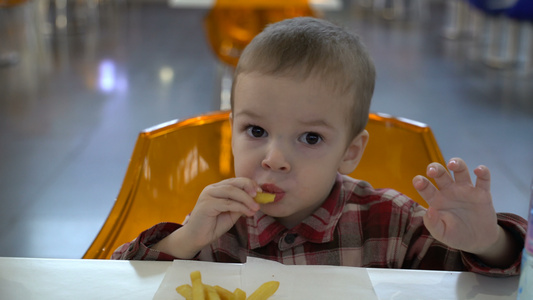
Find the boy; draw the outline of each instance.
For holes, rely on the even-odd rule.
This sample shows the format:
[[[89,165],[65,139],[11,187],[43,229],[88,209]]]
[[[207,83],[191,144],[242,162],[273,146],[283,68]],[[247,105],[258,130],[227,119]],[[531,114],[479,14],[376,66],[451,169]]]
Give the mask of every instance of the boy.
[[[368,183],[347,177],[358,165],[369,137],[365,129],[375,80],[374,64],[357,37],[326,21],[312,18],[294,18],[277,23],[268,27],[251,42],[242,54],[235,72],[232,90],[232,143],[236,177],[207,186],[202,192],[185,225],[169,223],[159,224],[144,232],[135,240],[122,246],[114,253],[113,258],[132,259],[193,259],[222,262],[244,262],[248,255],[277,261],[287,264],[307,264],[452,270],[466,270],[495,275],[515,275],[519,273],[520,257],[527,223],[517,215],[495,214],[489,190],[490,176],[487,167],[481,166],[474,171],[478,180],[473,187],[466,164],[459,158],[452,159],[447,167],[454,172],[455,181],[441,164],[428,165],[427,176],[435,179],[441,190],[436,189],[425,177],[418,176],[413,179],[414,186],[429,204],[427,211],[403,195],[392,190],[374,190]],[[258,204],[253,199],[259,191],[275,194],[274,203]]]

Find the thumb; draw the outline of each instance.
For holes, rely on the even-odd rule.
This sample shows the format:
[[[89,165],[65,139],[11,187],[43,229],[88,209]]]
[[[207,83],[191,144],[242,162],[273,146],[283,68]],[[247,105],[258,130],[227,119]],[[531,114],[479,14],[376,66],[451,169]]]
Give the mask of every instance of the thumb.
[[[438,240],[442,240],[442,238],[444,235],[444,225],[442,221],[440,220],[439,215],[437,211],[431,207],[429,207],[426,212],[426,213],[423,217],[424,224],[432,236]]]

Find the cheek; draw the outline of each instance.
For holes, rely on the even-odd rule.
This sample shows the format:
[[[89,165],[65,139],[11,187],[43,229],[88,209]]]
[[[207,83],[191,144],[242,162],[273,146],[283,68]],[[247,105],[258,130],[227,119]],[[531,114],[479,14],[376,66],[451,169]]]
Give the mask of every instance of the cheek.
[[[248,172],[249,174],[249,168],[247,169],[248,164],[243,161],[242,158],[240,159],[235,159],[234,164],[234,168],[235,176],[238,177],[249,177]]]
[[[298,179],[298,188],[294,190],[297,195],[306,201],[315,202],[324,200],[330,193],[336,177],[336,172],[330,173],[313,171],[309,170],[308,172],[304,172],[300,173],[300,177]]]
[[[251,177],[253,173],[254,168],[257,164],[254,159],[252,151],[240,149],[238,148],[233,150],[234,160],[234,169],[236,177]]]
[[[309,163],[309,161],[301,163],[298,173],[300,178],[299,181],[307,184],[303,185],[309,187],[314,190],[320,190],[327,189],[335,179],[336,177],[339,165],[339,159],[336,157],[324,157],[320,160],[317,160],[313,163]]]

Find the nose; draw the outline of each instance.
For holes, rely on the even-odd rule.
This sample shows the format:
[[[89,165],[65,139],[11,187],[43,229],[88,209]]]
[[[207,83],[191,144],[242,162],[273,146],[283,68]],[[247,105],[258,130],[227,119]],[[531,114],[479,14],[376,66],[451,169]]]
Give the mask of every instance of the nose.
[[[279,146],[275,144],[270,144],[264,158],[261,164],[263,168],[279,172],[289,172],[291,169],[290,164],[284,151]]]

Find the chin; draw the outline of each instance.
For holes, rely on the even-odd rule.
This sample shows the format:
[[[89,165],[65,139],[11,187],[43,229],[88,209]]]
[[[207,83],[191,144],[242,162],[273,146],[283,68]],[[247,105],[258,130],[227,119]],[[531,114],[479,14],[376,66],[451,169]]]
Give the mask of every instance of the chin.
[[[267,209],[263,208],[260,210],[265,214],[274,218],[282,218],[290,216],[294,213],[290,212],[288,212],[276,209],[275,209],[272,207],[269,207],[265,208]]]

